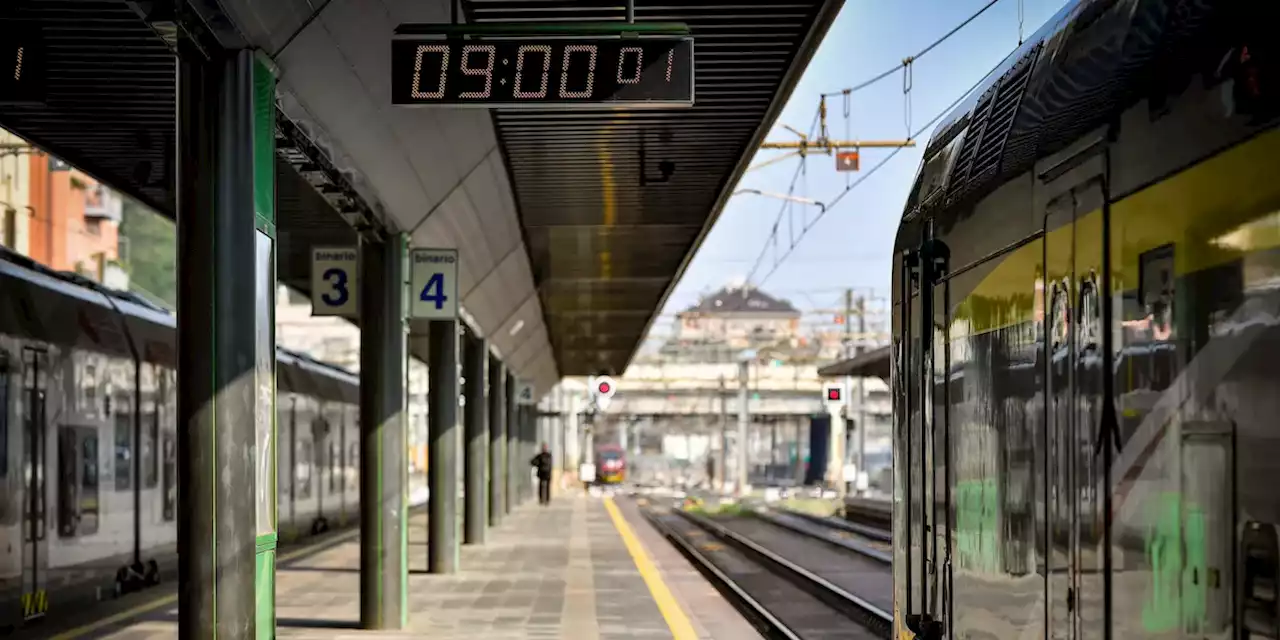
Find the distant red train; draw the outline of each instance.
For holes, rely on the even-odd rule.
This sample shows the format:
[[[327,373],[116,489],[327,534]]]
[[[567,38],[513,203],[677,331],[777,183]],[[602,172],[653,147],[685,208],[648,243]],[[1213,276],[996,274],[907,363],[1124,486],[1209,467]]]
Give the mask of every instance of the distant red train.
[[[595,448],[595,464],[597,472],[597,482],[601,484],[620,484],[626,480],[627,466],[625,450],[617,445],[602,445]]]

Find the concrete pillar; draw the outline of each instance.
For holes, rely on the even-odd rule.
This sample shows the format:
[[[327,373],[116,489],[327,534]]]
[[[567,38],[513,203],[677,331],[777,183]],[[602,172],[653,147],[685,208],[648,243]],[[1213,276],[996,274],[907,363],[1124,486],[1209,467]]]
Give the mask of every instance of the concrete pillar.
[[[360,409],[361,452],[360,461],[361,555],[360,593],[362,629],[401,629],[407,625],[407,516],[408,504],[405,397],[407,363],[404,298],[406,236],[394,235],[385,242],[366,241],[361,244],[360,313],[362,321],[360,337]]]
[[[793,470],[796,486],[804,485],[805,471],[804,457],[806,452],[805,423],[805,417],[795,418],[795,465]]]
[[[429,515],[428,570],[433,573],[455,573],[459,566],[458,521],[459,432],[458,427],[459,385],[458,380],[458,324],[456,320],[431,320],[429,327],[429,447],[428,451]]]
[[[520,444],[521,440],[521,423],[519,417],[517,398],[518,389],[517,382],[513,374],[508,372],[506,385],[507,413],[507,478],[505,496],[506,500],[504,505],[506,513],[510,513],[512,509],[520,503],[519,473],[523,463],[521,459],[522,452]]]
[[[506,369],[502,362],[495,357],[490,356],[488,383],[490,388],[488,401],[490,422],[489,437],[489,524],[496,527],[501,523],[502,517],[506,510],[506,489],[508,473],[507,462],[507,416]]]
[[[464,371],[466,400],[465,407],[465,425],[466,445],[465,478],[464,544],[480,544],[484,542],[487,517],[486,504],[487,500],[488,430],[486,389],[488,384],[487,375],[488,347],[487,341],[467,332],[464,356]]]
[[[739,366],[739,412],[737,430],[737,462],[735,495],[743,495],[748,479],[749,442],[748,433],[750,414],[748,390],[749,378],[749,361],[740,361]]]
[[[536,486],[530,461],[539,449],[538,427],[539,422],[537,405],[527,405],[524,407],[525,413],[525,454],[522,461],[523,476],[525,483],[525,500],[530,501],[536,500]]]
[[[179,635],[184,638],[248,639],[274,628],[274,560],[276,548],[274,418],[275,351],[274,76],[268,65],[248,50],[200,52],[185,39],[180,42],[178,82],[177,251],[181,285],[178,292],[178,460]]]

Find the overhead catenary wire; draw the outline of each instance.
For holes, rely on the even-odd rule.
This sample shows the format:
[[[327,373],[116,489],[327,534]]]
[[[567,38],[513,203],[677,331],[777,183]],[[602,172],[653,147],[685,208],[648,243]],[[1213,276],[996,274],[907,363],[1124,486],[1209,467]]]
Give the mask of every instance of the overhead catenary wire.
[[[983,7],[943,35],[913,55],[905,57],[900,63],[859,83],[842,90],[820,94],[823,98],[846,95],[859,91],[887,78],[904,69],[927,54],[971,23],[1002,0],[989,0]]]
[[[800,236],[787,250],[780,259],[775,260],[772,268],[754,286],[762,286],[777,269],[793,252],[810,230],[827,214],[831,212],[840,201],[854,189],[863,183],[900,153],[902,149],[898,148],[893,150],[857,179],[847,186],[833,198],[824,200],[828,205],[801,229]],[[990,74],[984,74],[978,81],[913,133],[913,138],[925,133],[966,99],[985,81]]]
[[[914,54],[903,59],[901,63],[854,86],[839,91],[820,94],[822,99],[809,128],[809,137],[811,138],[822,114],[826,97],[843,96],[843,110],[848,128],[851,94],[901,71],[903,75],[904,122],[908,138],[914,140],[945,114],[940,114],[913,134],[912,127],[912,113],[913,64],[970,24],[1001,1],[989,0],[983,6],[967,18]],[[780,207],[767,238],[747,276],[747,281],[751,283],[765,261],[766,256],[772,248],[774,255],[774,266],[761,282],[769,277],[795,248],[799,241],[812,226],[828,212],[832,204],[828,201],[811,221],[803,216],[799,238],[795,236],[790,224],[788,229],[789,241],[785,252],[779,259],[778,252],[778,235],[783,216],[789,211],[790,203],[784,202]],[[847,177],[845,190],[840,197],[872,175],[889,160],[896,156],[903,147],[895,147],[887,156],[856,180]],[[796,183],[805,168],[805,158],[802,153],[801,160],[790,182],[787,194],[793,195]],[[824,124],[822,134],[826,133]]]
[[[776,258],[776,238],[782,219],[785,214],[790,203],[783,202],[771,227],[770,238],[772,242],[767,242],[760,252],[752,268],[746,278],[749,283],[772,245],[775,249]],[[788,196],[794,195],[795,185],[805,169],[805,158],[802,157],[795,170],[790,181],[787,192]],[[817,108],[815,112],[807,133],[808,137],[812,138],[820,120],[821,109]]]

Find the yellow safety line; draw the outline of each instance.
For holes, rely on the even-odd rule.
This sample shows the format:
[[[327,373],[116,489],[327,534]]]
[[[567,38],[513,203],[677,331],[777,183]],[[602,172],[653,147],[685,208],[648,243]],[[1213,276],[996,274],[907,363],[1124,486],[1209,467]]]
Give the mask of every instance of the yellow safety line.
[[[685,613],[678,603],[643,547],[613,501],[611,497],[605,497],[605,505],[617,530],[673,635],[674,640],[697,640],[698,636]]]
[[[97,630],[143,614],[175,602],[178,597],[177,593],[157,598],[125,611],[106,617],[54,636],[50,640],[70,640],[80,637]],[[359,530],[357,529],[315,544],[300,548],[281,555],[277,559],[277,563],[285,562],[304,554],[312,551],[315,546],[326,545],[334,546],[351,538],[358,536]]]

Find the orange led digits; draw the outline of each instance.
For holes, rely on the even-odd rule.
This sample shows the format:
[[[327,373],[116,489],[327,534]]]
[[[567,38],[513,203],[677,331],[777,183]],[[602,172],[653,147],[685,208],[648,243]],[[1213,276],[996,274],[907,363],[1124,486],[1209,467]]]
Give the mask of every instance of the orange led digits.
[[[594,81],[594,72],[596,67],[597,47],[592,45],[569,45],[565,49],[563,60],[560,89],[559,93],[561,98],[586,98],[591,97]],[[568,91],[569,79],[570,55],[577,52],[589,52],[589,60],[588,71],[584,89],[580,91]]]
[[[519,47],[517,57],[515,83],[513,94],[515,98],[542,98],[547,95],[548,75],[551,57],[551,47],[546,45],[524,45]],[[540,87],[538,91],[522,91],[521,77],[524,70],[524,61],[526,52],[542,53],[542,70]]]
[[[493,70],[496,57],[496,47],[489,45],[468,45],[463,48],[460,61],[461,71],[467,75],[483,75],[485,79],[484,89],[480,91],[464,91],[459,94],[459,98],[475,98],[480,99],[487,98],[491,95],[493,80]],[[477,69],[469,66],[469,60],[470,54],[477,51],[483,51],[487,53],[487,61],[484,69]]]
[[[640,82],[643,68],[643,48],[639,47],[623,47],[619,55],[619,62],[617,72],[617,81],[621,84],[635,84]],[[627,53],[634,52],[636,56],[636,63],[634,75],[628,79],[624,79],[623,74],[623,68]]]
[[[411,96],[416,99],[444,97],[447,76],[445,72],[448,66],[449,54],[449,47],[445,45],[419,45],[415,59]],[[430,92],[423,92],[420,87],[422,66],[424,55],[431,52],[437,52],[442,54],[439,74],[439,84],[436,91]]]

